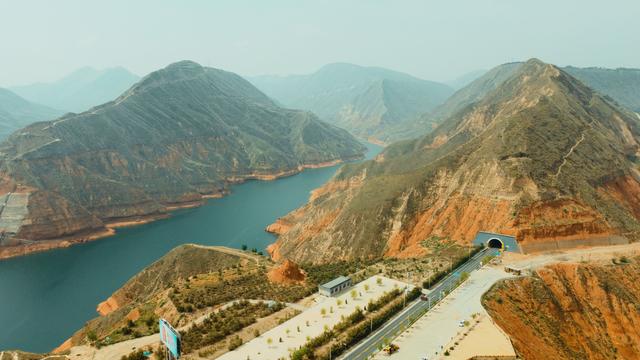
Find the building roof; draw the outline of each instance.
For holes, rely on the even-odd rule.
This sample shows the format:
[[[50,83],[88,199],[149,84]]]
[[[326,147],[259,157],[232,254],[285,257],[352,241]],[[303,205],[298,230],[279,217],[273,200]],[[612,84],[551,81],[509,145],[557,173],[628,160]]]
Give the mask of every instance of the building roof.
[[[350,280],[350,278],[345,276],[341,276],[337,278],[330,281],[326,283],[321,285],[322,287],[327,288],[332,288],[337,286],[345,282]]]

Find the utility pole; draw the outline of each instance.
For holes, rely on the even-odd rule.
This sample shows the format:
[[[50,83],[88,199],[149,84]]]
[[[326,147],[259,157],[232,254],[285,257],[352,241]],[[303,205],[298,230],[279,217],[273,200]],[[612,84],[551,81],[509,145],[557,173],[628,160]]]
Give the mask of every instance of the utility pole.
[[[405,286],[405,289],[403,291],[403,309],[406,305],[406,294],[408,289]]]

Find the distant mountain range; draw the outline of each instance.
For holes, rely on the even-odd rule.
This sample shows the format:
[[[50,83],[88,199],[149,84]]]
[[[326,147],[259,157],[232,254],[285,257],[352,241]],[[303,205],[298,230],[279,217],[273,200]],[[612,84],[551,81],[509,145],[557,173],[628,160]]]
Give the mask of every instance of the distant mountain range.
[[[72,73],[57,81],[49,83],[37,83],[28,85],[11,87],[10,90],[30,101],[69,112],[81,112],[114,99],[139,80],[138,76],[121,67],[99,70],[89,67],[84,67]]]
[[[386,142],[416,135],[404,132],[404,125],[424,113],[431,111],[444,101],[453,93],[453,89],[444,84],[424,80],[402,73],[382,68],[361,66],[343,63],[335,63],[323,67],[315,73],[307,75],[250,77],[249,80],[260,89],[286,107],[309,110],[315,113],[322,119],[348,130],[359,137]]]
[[[450,81],[444,83],[456,90],[458,90],[466,86],[475,80],[479,78],[485,74],[488,70],[476,70],[464,74]]]
[[[281,235],[269,250],[276,259],[286,258],[298,262],[329,262],[337,259],[417,256],[430,252],[429,245],[447,243],[470,244],[479,229],[515,235],[522,246],[535,246],[588,239],[637,238],[640,232],[640,174],[637,170],[640,145],[640,119],[636,115],[590,88],[560,68],[533,59],[525,63],[507,64],[497,67],[456,93],[436,113],[444,119],[434,132],[413,140],[397,142],[389,146],[373,161],[343,167],[332,181],[314,192],[308,204],[279,220],[277,226],[269,227]]]
[[[611,69],[592,67],[587,68],[565,67],[564,70],[570,74],[601,93],[609,96],[625,107],[636,112],[640,112],[640,69],[625,68]]]
[[[61,115],[64,112],[28,101],[7,89],[0,88],[0,140],[4,139],[14,131],[35,122],[39,121],[50,120]]]
[[[203,67],[193,62],[183,61],[149,74],[116,99],[79,114],[68,114],[53,121],[37,123],[18,131],[0,145],[0,187],[12,197],[19,197],[24,206],[18,210],[17,227],[1,229],[15,234],[16,239],[39,240],[104,232],[106,222],[162,216],[171,207],[200,203],[204,197],[223,195],[229,184],[250,179],[270,179],[295,173],[306,167],[315,167],[361,157],[366,148],[345,131],[323,122],[310,112],[282,109],[239,75],[216,69]],[[1,213],[0,224],[15,224],[4,219]]]

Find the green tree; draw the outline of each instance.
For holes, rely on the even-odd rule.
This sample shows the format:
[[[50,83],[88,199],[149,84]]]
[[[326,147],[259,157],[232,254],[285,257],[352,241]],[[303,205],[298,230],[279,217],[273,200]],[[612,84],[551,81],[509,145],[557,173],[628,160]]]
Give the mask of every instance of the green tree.
[[[97,336],[95,331],[92,330],[87,333],[87,337],[89,341],[93,342],[97,340]]]

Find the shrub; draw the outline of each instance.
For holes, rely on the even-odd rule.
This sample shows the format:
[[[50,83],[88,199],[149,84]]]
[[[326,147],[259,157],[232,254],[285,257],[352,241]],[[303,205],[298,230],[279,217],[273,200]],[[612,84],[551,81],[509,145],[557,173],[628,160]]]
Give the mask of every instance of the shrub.
[[[237,335],[233,337],[229,340],[228,348],[230,352],[234,350],[243,344],[243,340]]]
[[[264,303],[251,303],[247,301],[239,301],[227,308],[212,314],[200,323],[194,325],[185,331],[181,332],[182,342],[183,348],[185,352],[190,352],[206,346],[214,344],[222,340],[227,336],[236,332],[256,322],[256,318],[265,317],[282,309],[283,305],[279,303],[269,306]]]
[[[93,342],[97,340],[97,336],[95,332],[95,331],[92,330],[87,333],[87,337],[89,341]]]
[[[138,350],[129,354],[130,355],[125,355],[121,357],[121,360],[146,360],[146,356],[145,356],[143,351],[141,349],[139,350]]]

